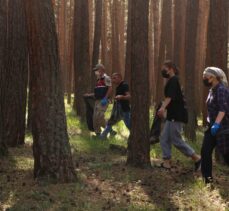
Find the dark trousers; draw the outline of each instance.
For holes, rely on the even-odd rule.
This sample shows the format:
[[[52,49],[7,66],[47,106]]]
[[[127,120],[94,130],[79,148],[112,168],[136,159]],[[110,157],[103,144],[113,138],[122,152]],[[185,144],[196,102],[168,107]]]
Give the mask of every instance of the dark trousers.
[[[216,137],[212,136],[210,130],[210,129],[206,131],[204,135],[204,138],[201,150],[201,168],[202,176],[205,178],[212,177],[212,154],[214,149],[216,145]]]
[[[216,142],[216,137],[211,135],[210,129],[206,131],[204,135],[204,138],[201,150],[201,157],[202,161],[201,162],[201,166],[202,176],[205,178],[212,177],[212,155],[213,151],[216,146],[217,140]],[[229,154],[224,154],[223,157],[226,164],[229,165]]]

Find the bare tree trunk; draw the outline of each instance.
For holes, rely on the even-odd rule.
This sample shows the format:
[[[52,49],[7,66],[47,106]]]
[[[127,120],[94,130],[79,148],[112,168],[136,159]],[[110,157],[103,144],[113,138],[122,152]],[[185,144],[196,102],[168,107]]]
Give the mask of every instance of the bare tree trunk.
[[[153,12],[153,62],[154,60],[153,69],[154,84],[153,87],[153,100],[156,100],[157,86],[155,85],[157,85],[156,81],[159,76],[160,72],[159,69],[160,69],[158,64],[159,60],[159,54],[160,36],[160,4],[159,0],[152,0],[152,5],[151,5]]]
[[[99,64],[100,46],[101,41],[102,23],[102,8],[103,4],[102,0],[96,0],[95,5],[95,15],[94,40],[93,47],[92,62],[92,66],[91,70],[98,62]],[[92,81],[91,86],[92,84],[91,89],[93,90],[95,86],[95,82],[96,80],[95,75],[93,71],[91,71],[91,77]]]
[[[3,114],[4,114],[3,108],[3,104],[5,100],[6,82],[6,78],[5,59],[6,53],[7,29],[7,9],[6,11],[7,5],[7,0],[0,0],[0,100],[1,98],[0,103],[0,157],[4,156],[8,153],[7,148],[6,142],[3,137],[3,126],[4,118]]]
[[[195,60],[196,56],[195,55],[196,51],[197,33],[198,15],[199,9],[199,2],[197,1],[187,0],[186,22],[185,44],[185,53],[186,57],[185,66],[186,76],[185,91],[187,98],[187,102],[189,114],[189,121],[185,129],[185,134],[188,139],[192,140],[196,140],[196,132],[195,132],[197,124],[197,116],[195,92],[192,90],[195,90],[195,78],[196,80]]]
[[[184,68],[185,62],[185,40],[186,20],[186,16],[187,0],[174,0],[174,43],[173,60],[175,64],[179,67],[180,73],[179,71],[179,76],[183,84],[185,81],[185,66]]]
[[[148,17],[149,5],[149,0],[142,1],[136,0],[132,0],[131,11],[131,83],[136,85],[131,87],[132,101],[132,112],[131,129],[130,136],[128,142],[127,164],[132,166],[141,167],[151,167],[150,160],[149,129],[149,83],[148,76],[149,78],[148,59]]]
[[[131,88],[131,78],[130,80],[131,72],[131,7],[132,1],[130,0],[128,0],[128,14],[127,27],[127,31],[126,50],[125,67],[125,79],[128,83],[130,86]]]
[[[32,131],[34,143],[33,145],[34,163],[34,177],[40,179],[52,179],[61,182],[70,182],[76,180],[76,175],[74,169],[67,130],[63,93],[61,85],[61,80],[60,63],[58,53],[58,44],[53,11],[51,0],[42,1],[32,0],[26,0],[26,8],[29,32],[29,41],[30,45],[29,49],[30,57],[31,89],[32,95]]]
[[[108,58],[107,57],[108,46],[107,45],[107,34],[108,28],[107,23],[108,25],[107,14],[108,14],[107,9],[108,5],[107,7],[107,0],[103,0],[103,4],[102,17],[102,24],[101,28],[102,26],[101,41],[101,60],[103,64],[107,67],[108,67],[107,62]]]
[[[66,88],[66,57],[66,46],[67,48],[66,41],[66,33],[67,27],[66,14],[67,2],[66,0],[62,0],[60,1],[59,10],[59,14],[58,31],[59,49],[61,73],[61,78],[64,90],[65,92]]]
[[[89,19],[89,47],[90,45],[89,49],[90,63],[90,68],[92,64],[93,51],[94,37],[94,33],[95,17],[95,13],[94,15],[95,7],[95,0],[86,0],[88,1],[88,5],[89,15],[88,13]],[[77,2],[75,0],[73,1]]]
[[[119,12],[118,17],[119,36],[119,55],[120,71],[123,76],[124,76],[125,72],[124,66],[125,66],[125,34],[125,2],[124,0],[120,0],[118,6],[119,6],[118,9]]]
[[[25,127],[26,105],[27,90],[28,72],[28,58],[27,39],[27,35],[25,13],[25,9],[23,1],[19,0],[8,0],[8,31],[7,54],[6,65],[5,67],[7,72],[6,79],[7,83],[3,111],[4,109],[4,138],[7,142],[7,145],[14,147],[18,145],[24,144],[25,134]]]
[[[207,43],[207,47],[206,66],[215,66],[221,68],[228,76],[228,70],[227,66],[228,58],[228,10],[229,2],[226,0],[210,0],[210,11],[208,25]],[[222,161],[222,159],[219,151],[216,150],[216,158],[218,161]]]
[[[149,36],[148,34],[149,39],[148,44],[149,42],[148,50],[149,48],[149,76],[150,96],[150,100],[153,99],[154,95],[153,94],[153,85],[154,87],[156,82],[155,80],[154,67],[153,69],[154,63],[154,56],[153,58],[154,53],[153,38],[154,34],[153,33],[153,13],[152,0],[150,0],[149,15]]]
[[[196,104],[197,112],[198,116],[200,116],[202,112],[203,108],[205,113],[206,109],[206,97],[203,98],[203,82],[202,84],[203,71],[205,67],[206,54],[207,40],[207,29],[209,13],[209,1],[207,0],[203,0],[205,1],[200,1],[199,8],[198,24],[198,28],[196,50],[196,65],[195,69],[197,70],[196,77],[196,92],[195,90],[196,97],[195,95],[197,106]],[[204,105],[203,103],[204,100]],[[205,117],[206,118],[206,114]],[[206,123],[206,119],[205,120]]]
[[[86,116],[85,111],[85,107],[83,99],[83,95],[88,92],[90,91],[91,85],[91,72],[90,68],[89,39],[89,20],[88,5],[88,1],[82,0],[75,0],[75,6],[74,29],[74,58],[75,80],[75,91],[74,108],[76,111],[78,116],[84,120],[85,120]]]
[[[162,8],[161,27],[161,34],[160,43],[158,63],[159,67],[157,71],[161,72],[160,71],[160,69],[166,59],[171,59],[172,57],[172,37],[173,39],[172,32],[172,1],[170,0],[163,0],[162,4]],[[156,101],[159,102],[162,100],[163,96],[163,80],[161,76],[161,74],[157,74],[157,92]]]
[[[71,102],[72,86],[72,82],[74,77],[73,76],[73,54],[74,50],[73,29],[74,9],[74,0],[70,0],[69,5],[68,26],[67,47],[68,45],[67,50],[67,102],[70,106]]]
[[[119,43],[119,35],[118,18],[118,0],[114,0],[112,6],[112,14],[111,18],[112,26],[112,34],[111,38],[112,46],[112,72],[119,72],[120,74],[120,61]]]

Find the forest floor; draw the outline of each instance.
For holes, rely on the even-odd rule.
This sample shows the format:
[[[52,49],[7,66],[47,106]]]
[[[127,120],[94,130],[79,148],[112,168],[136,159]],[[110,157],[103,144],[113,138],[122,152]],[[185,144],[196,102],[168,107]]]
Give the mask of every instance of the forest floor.
[[[216,179],[214,185],[210,187],[203,184],[200,173],[194,173],[193,168],[193,163],[187,158],[173,148],[173,167],[170,171],[162,169],[156,166],[160,163],[161,151],[158,144],[151,147],[151,154],[152,168],[146,170],[128,167],[125,165],[126,157],[125,151],[112,149],[110,148],[110,144],[126,147],[128,134],[122,122],[115,129],[118,133],[115,138],[110,139],[106,141],[97,140],[93,140],[90,134],[75,116],[68,106],[67,110],[68,130],[71,144],[74,152],[73,155],[78,177],[77,183],[61,184],[39,183],[33,179],[32,137],[28,134],[26,138],[26,144],[21,147],[11,149],[8,157],[0,161],[0,210],[16,211],[25,210],[77,210],[88,211],[113,210],[117,211],[158,210],[204,210],[209,211],[214,210],[229,210],[229,168],[214,163],[214,175]],[[198,132],[198,140],[195,144],[190,143],[199,153],[202,137],[202,133]]]

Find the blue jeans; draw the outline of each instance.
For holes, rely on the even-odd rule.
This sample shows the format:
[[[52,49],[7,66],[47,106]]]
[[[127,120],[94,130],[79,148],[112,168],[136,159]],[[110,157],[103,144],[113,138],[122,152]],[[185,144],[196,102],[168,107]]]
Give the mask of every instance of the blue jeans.
[[[130,130],[131,126],[131,116],[130,112],[122,112],[121,116],[121,120],[123,120],[127,128]],[[112,125],[108,123],[104,131],[102,132],[101,137],[105,138],[106,136],[107,138],[108,132],[109,134],[112,130],[112,126],[115,124]],[[118,122],[117,120],[116,124]]]

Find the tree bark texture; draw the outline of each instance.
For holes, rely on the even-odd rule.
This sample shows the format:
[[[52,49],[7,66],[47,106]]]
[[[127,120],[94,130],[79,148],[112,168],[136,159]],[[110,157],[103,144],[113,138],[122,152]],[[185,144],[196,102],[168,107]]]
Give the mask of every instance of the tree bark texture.
[[[61,79],[60,64],[58,52],[58,44],[53,10],[51,0],[42,1],[32,0],[26,0],[26,8],[29,33],[29,45],[30,65],[32,104],[32,133],[33,137],[34,171],[34,177],[39,179],[43,178],[61,182],[70,182],[76,179],[67,131],[63,92],[61,84]]]
[[[174,40],[173,57],[173,61],[180,70],[179,76],[183,84],[185,81],[185,73],[184,69],[185,61],[185,39],[186,19],[186,8],[187,0],[174,0]]]
[[[85,107],[83,97],[84,94],[90,91],[91,87],[91,79],[90,81],[91,75],[90,63],[89,42],[89,22],[88,5],[88,1],[82,0],[76,0],[75,2],[75,6],[74,29],[74,52],[75,86],[75,90],[74,109],[76,110],[77,114],[81,119],[85,120]]]
[[[131,74],[131,59],[130,61],[131,57],[131,8],[132,0],[128,0],[128,10],[127,27],[126,45],[126,49],[125,66],[125,79],[128,83],[131,88],[131,78],[130,80]]]
[[[26,109],[27,88],[28,74],[28,59],[27,36],[26,20],[25,13],[25,9],[24,2],[20,0],[8,0],[8,27],[7,50],[5,62],[6,62],[5,66],[7,74],[6,77],[6,88],[4,104],[3,108],[4,114],[4,122],[3,124],[4,138],[8,146],[14,147],[18,145],[24,144],[25,135]]]
[[[102,15],[103,1],[101,0],[96,0],[95,3],[95,17],[94,34],[93,50],[92,57],[92,66],[91,70],[98,62],[99,64],[100,48],[101,39],[102,27]],[[95,75],[93,71],[91,71],[92,87],[91,86],[92,90],[93,90],[95,86],[95,82],[96,80]]]
[[[1,98],[0,103],[0,157],[5,156],[7,153],[8,152],[6,143],[4,138],[3,137],[3,126],[4,118],[3,113],[4,115],[3,108],[3,102],[5,101],[6,81],[6,77],[5,60],[6,50],[7,44],[6,46],[7,36],[7,1],[5,0],[0,0],[0,100]]]
[[[131,83],[135,86],[131,86],[132,102],[131,100],[132,105],[131,109],[132,115],[130,136],[128,141],[128,145],[127,164],[132,166],[141,167],[151,167],[150,160],[149,131],[149,83],[148,76],[149,78],[148,55],[148,13],[149,5],[149,1],[147,0],[143,1],[139,0],[132,0],[131,11],[131,77]]]
[[[196,104],[195,91],[194,93],[195,87],[195,81],[196,77],[195,62],[196,46],[197,38],[196,40],[197,34],[198,15],[199,7],[199,1],[187,0],[186,22],[185,44],[185,53],[186,57],[185,66],[185,83],[185,93],[187,98],[187,102],[189,114],[189,121],[187,125],[185,130],[185,134],[187,138],[194,141],[196,138],[196,134],[195,132],[197,124],[197,115]]]
[[[161,68],[165,60],[170,59],[168,60],[172,59],[172,46],[173,46],[172,42],[173,38],[172,27],[172,1],[170,0],[163,0],[162,3],[162,7],[161,26],[161,34],[159,52],[158,63],[159,67],[157,71],[159,72],[159,74],[157,74],[157,90],[158,90],[156,98],[157,103],[158,103],[162,100],[163,96],[163,80],[160,73],[161,70]]]

